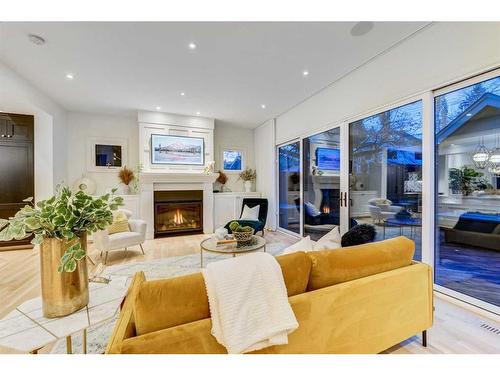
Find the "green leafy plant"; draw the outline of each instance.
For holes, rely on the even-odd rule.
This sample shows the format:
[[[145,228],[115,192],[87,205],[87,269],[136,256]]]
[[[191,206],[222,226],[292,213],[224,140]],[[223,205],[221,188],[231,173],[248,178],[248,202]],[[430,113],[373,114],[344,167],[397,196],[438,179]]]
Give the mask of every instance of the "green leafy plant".
[[[253,228],[249,226],[242,226],[236,221],[232,221],[229,226],[232,232],[252,232],[253,230]]]
[[[466,166],[461,167],[463,168],[450,168],[449,173],[449,185],[453,192],[461,192],[463,195],[467,196],[471,194],[477,190],[485,190],[491,188],[492,186],[484,177],[483,178],[484,174]]]
[[[252,181],[256,179],[256,171],[250,168],[248,168],[244,170],[239,174],[239,179],[243,180],[244,181]]]
[[[27,204],[12,217],[8,219],[0,219],[0,241],[22,240],[33,235],[32,244],[41,244],[45,238],[54,238],[68,241],[69,245],[62,257],[58,268],[58,272],[73,272],[76,268],[76,262],[85,256],[85,251],[81,246],[80,239],[84,233],[92,233],[98,230],[102,230],[112,223],[113,219],[112,211],[123,205],[123,198],[113,196],[116,189],[110,194],[95,198],[81,191],[74,193],[66,186],[57,186],[56,195],[47,200],[40,201],[35,205],[32,197],[24,200]]]

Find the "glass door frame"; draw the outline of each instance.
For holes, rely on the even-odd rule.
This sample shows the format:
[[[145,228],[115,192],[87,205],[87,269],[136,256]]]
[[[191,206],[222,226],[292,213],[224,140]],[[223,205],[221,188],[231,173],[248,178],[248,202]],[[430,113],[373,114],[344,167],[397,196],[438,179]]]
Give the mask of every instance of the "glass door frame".
[[[431,213],[430,221],[432,221],[433,227],[428,239],[433,241],[429,246],[432,253],[432,266],[434,271],[434,252],[436,244],[435,230],[434,225],[436,209],[438,201],[435,191],[435,187],[437,183],[435,169],[435,154],[436,150],[435,145],[434,101],[436,97],[443,95],[480,82],[500,76],[500,69],[495,69],[490,71],[434,90],[428,93],[428,100],[431,100],[431,112],[432,118],[431,129],[428,142],[431,142],[429,151],[432,159],[432,200],[430,209]],[[434,290],[440,293],[478,308],[500,316],[500,307],[445,287],[434,283]]]
[[[276,188],[275,195],[277,200],[276,211],[275,213],[276,217],[276,226],[277,230],[294,237],[303,237],[303,209],[302,205],[303,197],[303,180],[302,165],[303,161],[302,148],[302,138],[294,138],[293,140],[278,144],[275,149],[276,177]],[[280,176],[279,175],[279,149],[282,147],[288,145],[299,142],[299,174],[300,178],[299,187],[299,197],[300,201],[299,210],[299,233],[294,232],[280,226],[279,215],[280,211],[279,180]]]
[[[433,221],[434,215],[433,197],[434,185],[434,160],[433,115],[434,111],[432,93],[427,92],[422,94],[414,95],[408,97],[374,109],[348,119],[342,124],[341,143],[345,153],[342,162],[348,164],[344,168],[347,174],[344,178],[345,182],[344,191],[347,192],[347,199],[348,205],[341,208],[345,211],[340,215],[345,221],[344,225],[348,227],[350,216],[349,210],[351,199],[348,185],[350,152],[349,138],[350,124],[360,120],[409,104],[420,101],[422,102],[422,195],[422,262],[434,267],[433,255],[434,236]]]
[[[348,155],[348,144],[347,147],[344,141],[346,125],[345,121],[340,123],[330,124],[318,130],[304,134],[300,137],[301,159],[301,167],[303,162],[303,143],[304,139],[335,129],[339,128],[340,132],[340,156],[341,160],[340,179],[340,190],[341,194],[346,192],[348,185],[349,173],[348,168],[349,164],[346,155]],[[343,210],[342,195],[341,196],[341,200],[339,212],[340,218],[340,234],[342,235],[349,230],[348,225],[349,220],[345,215],[345,211]],[[303,173],[301,173],[301,183],[300,187],[301,191],[301,210],[303,205]],[[301,211],[301,236],[303,236],[303,215]]]

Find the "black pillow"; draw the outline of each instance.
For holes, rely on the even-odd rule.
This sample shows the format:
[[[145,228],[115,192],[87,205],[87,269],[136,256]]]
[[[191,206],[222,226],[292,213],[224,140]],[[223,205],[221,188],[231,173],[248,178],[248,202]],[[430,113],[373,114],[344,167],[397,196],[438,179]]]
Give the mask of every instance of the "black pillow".
[[[356,225],[343,235],[341,239],[341,246],[344,247],[359,245],[366,243],[373,242],[376,235],[376,231],[374,225],[364,224]]]

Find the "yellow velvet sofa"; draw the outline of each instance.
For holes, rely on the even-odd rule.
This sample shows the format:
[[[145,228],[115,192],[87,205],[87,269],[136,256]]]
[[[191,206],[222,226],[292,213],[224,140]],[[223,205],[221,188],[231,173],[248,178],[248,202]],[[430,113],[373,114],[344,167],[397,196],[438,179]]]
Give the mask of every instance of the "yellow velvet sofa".
[[[379,353],[419,333],[423,333],[424,346],[426,338],[425,332],[433,324],[433,281],[430,266],[412,261],[415,244],[404,236],[384,241],[338,249],[304,253],[299,252],[277,257],[282,270],[291,306],[299,323],[299,328],[289,335],[289,344],[266,348],[253,353]],[[143,272],[135,275],[121,309],[120,315],[105,353],[148,353],[183,354],[226,353],[225,348],[219,344],[211,334],[211,321],[203,277],[200,273],[168,279],[146,281]]]

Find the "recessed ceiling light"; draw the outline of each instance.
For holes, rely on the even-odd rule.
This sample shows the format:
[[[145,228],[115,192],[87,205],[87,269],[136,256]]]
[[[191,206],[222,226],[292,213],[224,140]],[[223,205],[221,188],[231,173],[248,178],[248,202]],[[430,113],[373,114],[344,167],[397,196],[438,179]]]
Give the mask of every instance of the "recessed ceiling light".
[[[198,112],[196,112],[196,115],[200,115],[201,114],[198,110]]]
[[[473,115],[471,113],[467,113],[466,115],[467,117],[471,117]]]
[[[74,79],[74,75],[72,73],[68,73],[67,72],[66,77],[68,80],[72,80]]]
[[[161,110],[161,107],[160,106],[156,106],[156,110]]]
[[[266,109],[266,105],[264,104],[262,104],[261,107],[262,109]]]
[[[41,45],[45,44],[45,39],[40,36],[33,34],[29,34],[28,37],[29,41],[37,45]]]
[[[357,22],[352,28],[350,32],[351,36],[362,36],[366,34],[372,30],[374,26],[374,22],[366,21],[362,22]]]
[[[195,43],[191,42],[191,44],[190,42],[188,46],[189,48],[189,49],[193,50],[197,48],[197,45]]]
[[[303,76],[308,76],[309,75],[309,71],[308,70],[304,70],[302,73]]]
[[[185,96],[185,92],[181,92],[180,94],[181,96]]]

